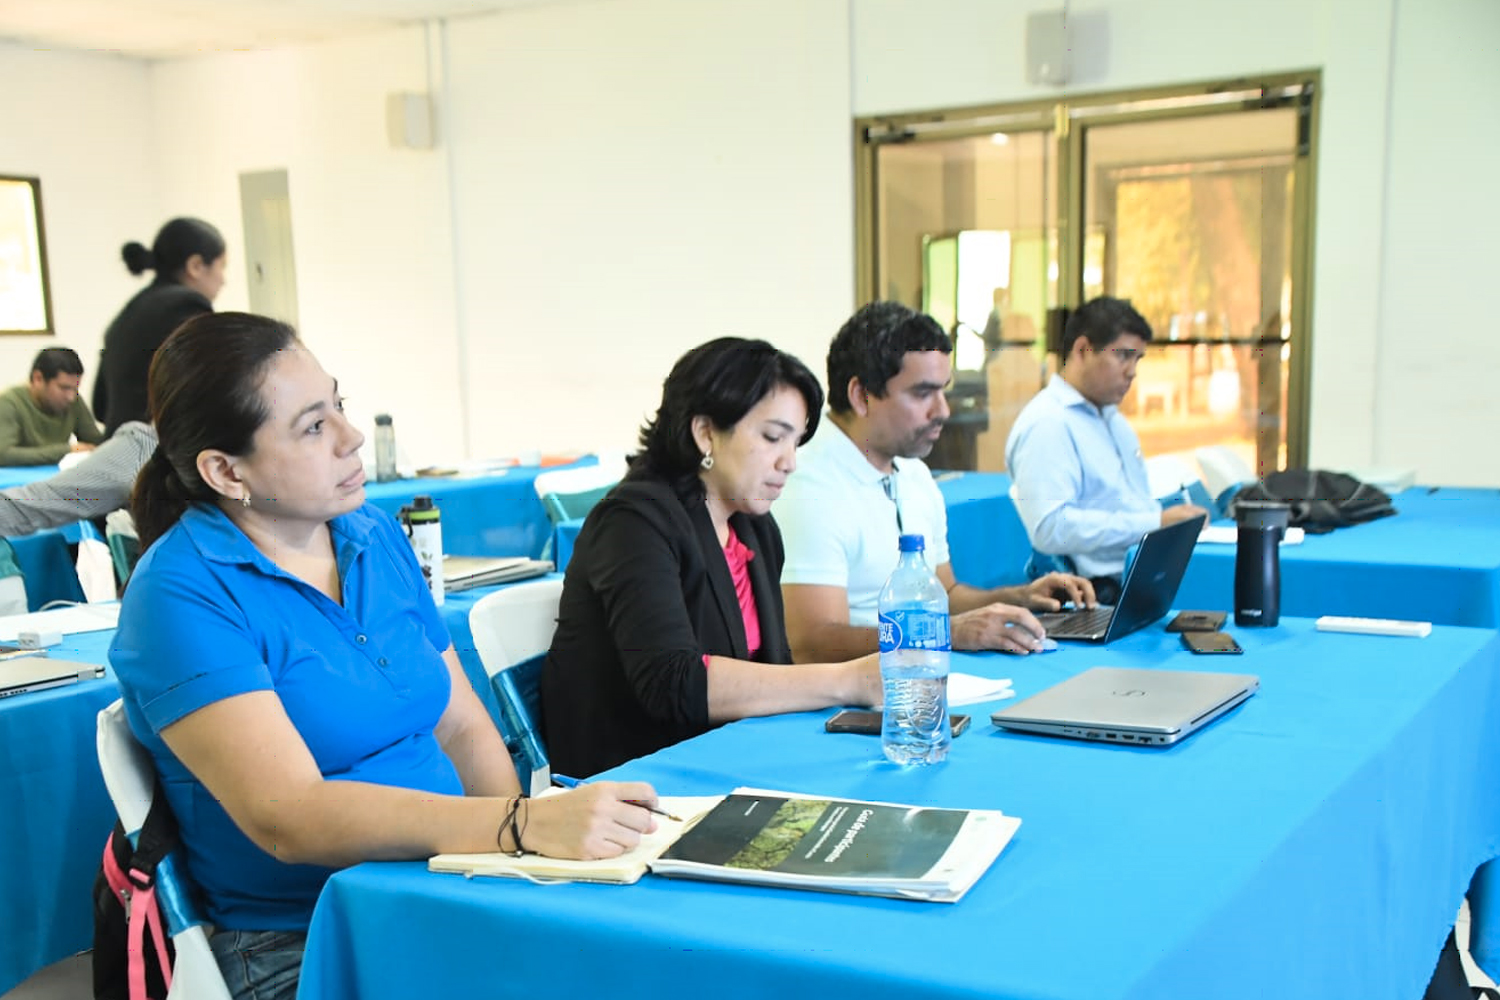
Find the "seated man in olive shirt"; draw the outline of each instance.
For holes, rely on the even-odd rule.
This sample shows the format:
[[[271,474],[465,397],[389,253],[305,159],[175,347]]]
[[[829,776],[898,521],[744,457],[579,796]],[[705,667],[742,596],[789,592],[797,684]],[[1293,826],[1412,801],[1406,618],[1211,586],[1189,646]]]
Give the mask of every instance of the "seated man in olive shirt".
[[[28,382],[0,393],[0,466],[24,466],[54,464],[69,452],[92,450],[105,436],[78,391],[84,368],[77,353],[67,347],[44,348],[34,359]]]

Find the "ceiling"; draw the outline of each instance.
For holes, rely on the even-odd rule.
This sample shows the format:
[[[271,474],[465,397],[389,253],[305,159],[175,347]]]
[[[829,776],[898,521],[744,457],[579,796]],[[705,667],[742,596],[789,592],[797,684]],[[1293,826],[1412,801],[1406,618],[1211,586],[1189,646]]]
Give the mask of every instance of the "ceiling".
[[[0,40],[28,48],[108,51],[135,58],[159,59],[323,41],[436,18],[450,18],[561,0],[319,0],[0,0]]]

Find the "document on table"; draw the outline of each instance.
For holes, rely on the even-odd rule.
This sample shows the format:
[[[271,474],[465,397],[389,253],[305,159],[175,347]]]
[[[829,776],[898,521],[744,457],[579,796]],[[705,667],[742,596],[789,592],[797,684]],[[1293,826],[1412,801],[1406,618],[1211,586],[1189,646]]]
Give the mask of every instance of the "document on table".
[[[120,609],[119,601],[93,604],[81,604],[26,614],[0,617],[0,642],[14,643],[21,631],[56,632],[66,635],[107,630],[117,628]]]
[[[1238,528],[1234,525],[1207,525],[1200,532],[1197,543],[1220,544],[1236,544],[1238,539]],[[1287,527],[1280,544],[1287,545],[1293,545],[1302,543],[1304,539],[1304,529],[1297,527]]]
[[[948,683],[948,703],[950,707],[968,705],[1006,699],[1015,697],[1011,679],[992,679],[961,672],[950,672]]]

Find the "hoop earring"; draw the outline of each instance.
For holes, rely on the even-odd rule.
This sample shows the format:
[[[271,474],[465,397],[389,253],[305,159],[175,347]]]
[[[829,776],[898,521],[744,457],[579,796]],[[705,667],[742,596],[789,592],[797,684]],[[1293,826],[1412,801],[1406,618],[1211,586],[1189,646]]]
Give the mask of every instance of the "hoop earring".
[[[715,461],[711,454],[705,454],[700,463],[701,468],[705,471],[711,470],[714,467]]]
[[[251,506],[251,497],[248,491],[242,495],[241,500],[242,505],[245,509],[249,509]]]

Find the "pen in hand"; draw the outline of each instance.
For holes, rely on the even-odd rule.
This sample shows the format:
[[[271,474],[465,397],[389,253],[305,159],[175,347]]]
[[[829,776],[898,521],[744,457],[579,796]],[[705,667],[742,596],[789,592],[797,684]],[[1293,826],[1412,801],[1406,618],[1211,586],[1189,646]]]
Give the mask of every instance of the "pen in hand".
[[[650,813],[678,822],[684,822],[681,818],[639,800],[622,800],[629,804],[646,809]],[[586,783],[578,779],[553,773],[551,780],[553,784],[566,789],[574,789]]]

